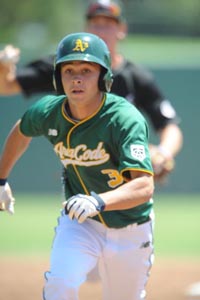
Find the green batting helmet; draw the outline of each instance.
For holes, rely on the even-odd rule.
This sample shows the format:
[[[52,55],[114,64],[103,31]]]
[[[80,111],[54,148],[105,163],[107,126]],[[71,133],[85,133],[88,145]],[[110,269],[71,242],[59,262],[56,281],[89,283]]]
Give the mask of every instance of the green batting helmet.
[[[111,62],[110,53],[107,46],[104,41],[94,34],[84,33],[78,33],[70,34],[63,38],[60,42],[57,49],[55,61],[54,72],[54,83],[58,94],[63,94],[64,90],[62,85],[60,68],[61,64],[65,62],[76,61],[80,61],[93,62],[99,64],[102,68],[99,78],[98,86],[101,91],[109,92],[111,88],[113,80],[113,77],[111,69]]]

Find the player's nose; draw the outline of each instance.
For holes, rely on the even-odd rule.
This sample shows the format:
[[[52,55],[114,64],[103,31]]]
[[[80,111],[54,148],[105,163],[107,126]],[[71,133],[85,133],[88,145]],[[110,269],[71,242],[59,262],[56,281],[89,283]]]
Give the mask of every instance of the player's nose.
[[[82,83],[82,79],[79,77],[77,77],[73,79],[72,82],[74,85]]]

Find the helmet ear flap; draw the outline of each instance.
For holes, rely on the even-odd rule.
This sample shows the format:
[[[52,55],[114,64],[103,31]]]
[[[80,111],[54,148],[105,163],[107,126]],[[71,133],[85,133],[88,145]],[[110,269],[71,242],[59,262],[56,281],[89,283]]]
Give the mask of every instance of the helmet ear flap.
[[[101,91],[106,92],[110,92],[113,81],[113,77],[111,73],[109,71],[102,67],[101,73],[100,74],[98,84],[100,92]]]
[[[58,64],[55,69],[55,71],[53,77],[53,84],[56,91],[57,95],[61,95],[65,94],[62,83],[61,78],[61,68],[60,64]]]

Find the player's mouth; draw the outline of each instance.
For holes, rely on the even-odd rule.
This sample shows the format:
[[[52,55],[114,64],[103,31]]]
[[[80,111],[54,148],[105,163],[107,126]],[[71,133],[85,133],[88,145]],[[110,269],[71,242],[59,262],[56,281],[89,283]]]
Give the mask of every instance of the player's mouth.
[[[84,92],[84,90],[82,89],[73,89],[72,92],[74,94],[80,94]]]

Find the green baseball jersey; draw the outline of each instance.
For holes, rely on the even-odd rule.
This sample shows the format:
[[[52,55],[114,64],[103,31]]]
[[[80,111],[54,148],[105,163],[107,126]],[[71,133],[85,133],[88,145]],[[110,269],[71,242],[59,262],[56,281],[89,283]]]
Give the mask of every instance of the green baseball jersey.
[[[94,114],[83,120],[79,121],[72,119],[67,112],[68,103],[66,96],[47,96],[32,105],[23,116],[21,121],[20,130],[24,135],[33,137],[43,135],[52,143],[55,152],[66,169],[67,179],[65,182],[66,199],[79,193],[88,194],[92,191],[99,193],[105,192],[114,189],[127,182],[130,178],[129,171],[134,170],[153,174],[148,147],[148,127],[144,118],[138,110],[124,98],[111,94],[105,94],[100,107]],[[152,207],[152,201],[131,209],[103,212],[94,218],[108,226],[117,228],[126,226],[135,222],[141,222],[147,218],[151,211]]]

